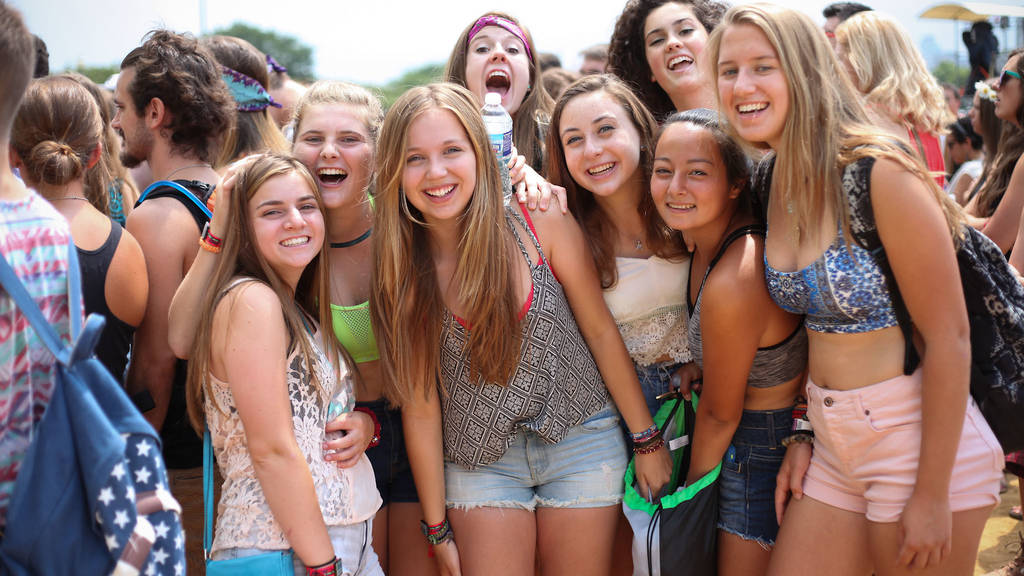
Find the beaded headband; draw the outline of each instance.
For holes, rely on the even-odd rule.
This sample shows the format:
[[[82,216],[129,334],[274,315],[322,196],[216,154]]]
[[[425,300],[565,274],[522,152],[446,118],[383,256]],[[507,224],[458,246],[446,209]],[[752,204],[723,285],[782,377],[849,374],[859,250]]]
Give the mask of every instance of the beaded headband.
[[[529,59],[533,60],[530,47],[525,34],[521,28],[513,22],[505,18],[493,15],[486,15],[477,20],[470,30],[467,40],[467,45],[479,33],[481,29],[487,26],[497,26],[506,30],[521,40]]]
[[[982,81],[975,82],[975,90],[981,98],[993,103],[998,102],[998,94],[992,86],[986,82]]]
[[[258,81],[246,75],[227,67],[222,67],[222,78],[227,85],[236,103],[237,111],[251,112],[264,110],[269,106],[281,108],[281,104],[277,104]]]

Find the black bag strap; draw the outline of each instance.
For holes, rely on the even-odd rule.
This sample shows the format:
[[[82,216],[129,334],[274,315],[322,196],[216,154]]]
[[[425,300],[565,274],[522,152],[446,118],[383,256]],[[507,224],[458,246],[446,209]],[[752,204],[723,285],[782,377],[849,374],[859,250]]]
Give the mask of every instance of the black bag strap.
[[[911,375],[921,360],[913,342],[913,324],[894,276],[876,227],[870,193],[870,175],[875,159],[871,157],[864,157],[846,168],[859,171],[850,179],[843,178],[843,186],[850,204],[851,214],[851,233],[856,243],[868,251],[883,274],[896,318],[905,342],[904,367],[904,375]]]

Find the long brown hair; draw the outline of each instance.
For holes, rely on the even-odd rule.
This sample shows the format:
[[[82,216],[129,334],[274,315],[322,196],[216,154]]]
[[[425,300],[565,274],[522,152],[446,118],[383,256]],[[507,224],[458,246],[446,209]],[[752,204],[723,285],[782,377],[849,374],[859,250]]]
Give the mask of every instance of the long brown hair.
[[[636,208],[644,223],[644,241],[654,254],[664,258],[677,258],[686,254],[680,235],[666,226],[655,207],[649,191],[654,151],[654,132],[658,125],[638,97],[619,79],[609,74],[586,76],[571,85],[565,90],[556,103],[547,140],[547,172],[551,183],[565,187],[570,210],[584,231],[604,289],[614,286],[617,281],[617,271],[614,248],[616,229],[610,217],[596,201],[592,193],[581,186],[572,177],[567,166],[560,136],[560,124],[566,106],[575,98],[588,94],[602,92],[622,107],[640,136],[639,164],[634,177],[640,181],[641,197]]]
[[[370,304],[373,328],[380,348],[386,398],[400,407],[418,392],[425,394],[440,378],[440,339],[444,310],[429,240],[430,230],[421,213],[408,203],[401,188],[410,126],[425,111],[439,109],[452,112],[465,130],[476,158],[476,188],[458,224],[460,230],[456,269],[451,284],[472,328],[466,350],[473,372],[490,382],[505,383],[519,361],[521,333],[516,292],[515,243],[505,221],[499,165],[489,146],[487,135],[473,95],[464,87],[452,84],[432,84],[410,89],[390,107],[381,129],[378,150],[378,177],[373,242],[377,263],[372,276]]]
[[[526,157],[527,163],[539,172],[544,168],[544,135],[554,103],[541,81],[539,65],[536,58],[538,53],[528,30],[520,24],[518,20],[508,14],[492,11],[480,16],[497,16],[508,20],[519,26],[526,38],[529,57],[529,89],[521,105],[513,116],[513,138],[518,152]],[[469,34],[478,19],[468,25],[459,36],[448,60],[444,74],[445,81],[467,87],[466,72],[467,57],[469,46]]]
[[[722,25],[712,33],[706,49],[710,50],[708,63],[716,69],[724,32],[735,25],[752,25],[762,32],[777,54],[787,85],[790,106],[778,148],[769,203],[778,210],[792,204],[798,231],[813,230],[828,212],[838,215],[844,231],[849,231],[849,203],[841,185],[842,173],[847,165],[868,156],[892,160],[916,176],[926,185],[942,208],[951,236],[958,241],[961,236],[962,215],[958,206],[939,188],[919,158],[899,142],[879,135],[877,129],[870,124],[859,95],[842,69],[820,29],[805,15],[797,11],[769,4],[735,6],[725,14]],[[743,141],[731,126],[730,134]],[[719,105],[722,95],[716,90]]]
[[[1016,124],[1003,121],[1002,129],[997,150],[994,156],[989,163],[985,175],[985,179],[978,192],[977,210],[979,215],[983,217],[989,217],[994,213],[1007,189],[1015,166],[1018,160],[1024,153],[1024,104],[1020,104],[1015,112]],[[1015,69],[1018,74],[1024,75],[1024,49],[1016,49],[1008,56],[1007,60],[1019,55]],[[1021,90],[1024,91],[1024,82],[1018,80],[1021,84]]]
[[[303,313],[298,307],[317,319],[323,331],[331,326],[329,303],[329,275],[327,260],[322,251],[306,266],[293,295],[256,247],[252,222],[249,213],[249,201],[270,178],[296,173],[301,177],[314,195],[322,215],[324,209],[318,185],[303,164],[290,156],[267,154],[259,157],[238,172],[234,189],[230,197],[229,220],[223,246],[206,292],[188,366],[187,405],[190,421],[197,432],[202,433],[204,422],[203,401],[209,385],[210,365],[213,347],[212,326],[215,310],[225,289],[236,276],[252,278],[272,288],[279,298],[290,342],[290,350],[299,349],[307,370],[316,386],[324,385],[314,364],[317,354],[310,339],[302,336],[305,332]],[[340,374],[339,362],[344,361],[350,368],[355,365],[333,337],[326,335],[321,339],[324,355],[330,360],[336,376]],[[258,335],[245,335],[241,337],[258,337]]]

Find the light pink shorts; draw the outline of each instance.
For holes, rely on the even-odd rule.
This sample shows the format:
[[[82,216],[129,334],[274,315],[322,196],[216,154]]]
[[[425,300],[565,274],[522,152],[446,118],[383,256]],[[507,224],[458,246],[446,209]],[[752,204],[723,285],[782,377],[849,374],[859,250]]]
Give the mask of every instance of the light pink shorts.
[[[839,391],[820,388],[809,380],[807,385],[808,413],[815,435],[813,456],[804,483],[804,493],[818,501],[849,511],[864,514],[869,521],[883,523],[897,521],[915,486],[921,439],[921,370],[909,376],[901,376],[858,389]],[[973,400],[969,398],[950,484],[950,508],[954,512],[979,508],[997,503],[1004,456],[999,444]]]

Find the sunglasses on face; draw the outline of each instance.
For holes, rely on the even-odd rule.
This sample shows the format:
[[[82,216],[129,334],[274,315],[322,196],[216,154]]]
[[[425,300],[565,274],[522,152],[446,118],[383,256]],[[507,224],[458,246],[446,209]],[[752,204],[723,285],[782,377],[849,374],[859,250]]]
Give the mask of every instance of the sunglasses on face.
[[[1009,70],[1003,70],[1003,71],[1000,77],[999,84],[1001,86],[1007,82],[1012,78],[1014,79],[1021,80],[1021,75],[1015,71]]]

